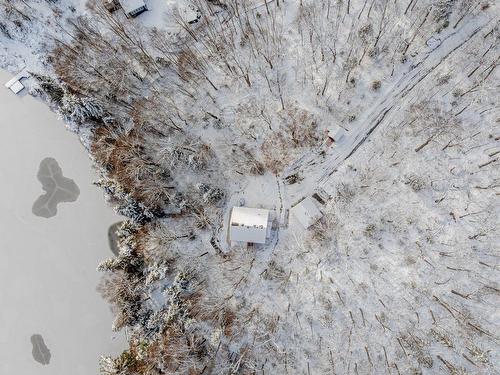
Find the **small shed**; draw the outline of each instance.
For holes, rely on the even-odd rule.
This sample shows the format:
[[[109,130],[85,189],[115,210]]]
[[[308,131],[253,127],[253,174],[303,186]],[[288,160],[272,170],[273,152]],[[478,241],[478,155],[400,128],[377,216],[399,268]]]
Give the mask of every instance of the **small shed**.
[[[264,244],[267,242],[268,235],[270,212],[269,210],[263,209],[244,207],[233,207],[231,211],[229,223],[229,242],[240,242]]]
[[[120,3],[127,17],[135,17],[144,12],[148,10],[146,3],[142,0],[119,0]]]
[[[331,125],[331,126],[327,128],[327,135],[330,141],[333,142],[338,142],[345,134],[345,130],[342,128],[336,125]]]
[[[292,207],[290,211],[296,220],[300,222],[304,228],[308,228],[322,218],[323,215],[316,205],[313,198],[307,197]]]
[[[15,94],[17,94],[25,88],[23,84],[22,84],[20,80],[21,78],[23,78],[18,75],[15,76],[15,77],[8,81],[5,85],[5,87],[9,89]]]

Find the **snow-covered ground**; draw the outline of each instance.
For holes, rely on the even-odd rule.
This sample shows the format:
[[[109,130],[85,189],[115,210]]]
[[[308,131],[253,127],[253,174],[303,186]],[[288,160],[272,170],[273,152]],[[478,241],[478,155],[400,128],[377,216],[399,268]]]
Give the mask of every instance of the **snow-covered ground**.
[[[179,30],[180,26],[175,21],[177,18],[186,22],[195,21],[197,18],[196,8],[187,0],[147,0],[148,11],[140,15],[140,16],[134,21],[143,26],[150,27],[154,27],[174,32]]]

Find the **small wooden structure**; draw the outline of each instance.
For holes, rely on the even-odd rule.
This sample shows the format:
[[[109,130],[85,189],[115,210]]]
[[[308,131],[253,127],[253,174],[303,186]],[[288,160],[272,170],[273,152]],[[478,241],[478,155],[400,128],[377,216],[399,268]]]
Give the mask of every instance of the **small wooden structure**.
[[[290,211],[296,220],[306,229],[317,222],[323,215],[316,205],[313,198],[309,197],[306,197],[294,206],[292,207]]]
[[[9,81],[5,84],[5,87],[10,89],[14,94],[17,94],[25,88],[23,84],[22,84],[19,79],[18,81],[15,77]]]
[[[235,242],[239,242],[265,244],[267,240],[270,227],[269,221],[270,217],[270,211],[265,209],[252,208],[246,207],[233,207],[231,211],[229,223],[229,239],[230,243]]]
[[[24,69],[16,75],[10,80],[5,84],[5,87],[9,89],[15,94],[17,94],[23,90],[26,87],[22,84],[21,79],[29,77],[29,73],[27,73]]]
[[[331,144],[335,142],[339,142],[341,139],[345,134],[345,130],[342,128],[336,125],[331,125],[331,126],[327,128],[327,135],[328,139],[327,141]]]

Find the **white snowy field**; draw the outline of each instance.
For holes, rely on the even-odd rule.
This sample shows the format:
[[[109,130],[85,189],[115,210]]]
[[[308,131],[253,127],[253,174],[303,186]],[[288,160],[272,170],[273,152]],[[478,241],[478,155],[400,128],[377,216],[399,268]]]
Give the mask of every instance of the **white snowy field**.
[[[120,219],[104,202],[101,192],[91,184],[95,176],[86,152],[76,136],[65,129],[64,125],[46,105],[29,96],[17,97],[2,86],[0,90],[0,126],[2,133],[0,140],[0,223],[1,227],[0,246],[2,257],[0,263],[0,350],[2,357],[0,364],[0,374],[44,375],[88,375],[98,373],[98,357],[104,353],[119,353],[125,346],[124,334],[111,332],[112,315],[107,304],[96,290],[101,275],[96,270],[96,265],[111,254],[107,240],[107,228]],[[40,161],[47,157],[56,159],[65,177],[71,179],[78,185],[80,193],[76,201],[58,204],[56,216],[47,219],[32,214],[32,204],[43,192],[37,176]],[[41,334],[51,354],[50,363],[44,366],[33,359],[30,337],[34,334]],[[5,82],[10,78],[10,74],[0,70],[0,81]]]

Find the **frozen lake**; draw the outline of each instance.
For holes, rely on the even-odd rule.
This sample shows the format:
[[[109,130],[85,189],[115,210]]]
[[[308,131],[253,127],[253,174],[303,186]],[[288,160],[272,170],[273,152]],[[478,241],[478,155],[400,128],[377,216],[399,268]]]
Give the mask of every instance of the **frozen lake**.
[[[90,183],[97,179],[87,155],[76,135],[66,130],[63,123],[43,104],[28,96],[17,96],[2,86],[12,75],[0,70],[0,210],[0,248],[2,257],[0,263],[0,374],[43,375],[92,375],[98,373],[98,359],[101,354],[118,354],[127,345],[123,334],[111,332],[112,315],[107,304],[96,290],[101,274],[96,271],[97,263],[113,254],[108,246],[108,227],[121,219],[105,203],[102,193]]]

